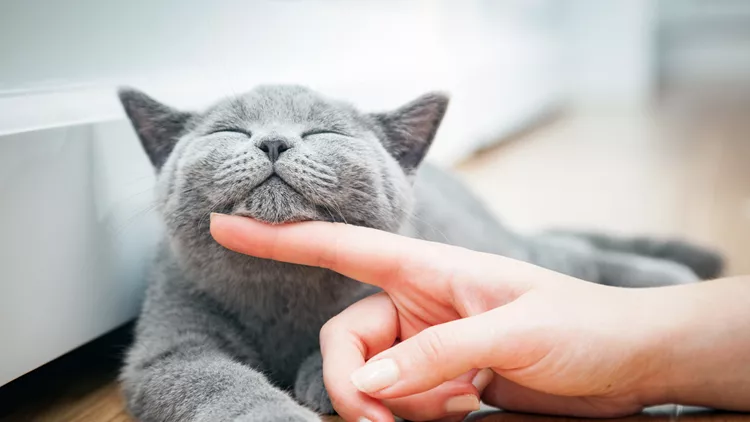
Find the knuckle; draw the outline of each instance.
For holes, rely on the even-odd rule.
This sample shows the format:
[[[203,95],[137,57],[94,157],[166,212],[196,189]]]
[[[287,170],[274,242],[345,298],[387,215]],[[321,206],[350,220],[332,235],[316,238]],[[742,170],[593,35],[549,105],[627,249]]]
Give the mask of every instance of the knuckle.
[[[332,339],[335,335],[337,331],[337,326],[339,325],[337,321],[337,317],[334,317],[326,322],[321,328],[319,334],[319,340],[322,342]]]
[[[326,269],[332,269],[337,267],[337,263],[336,258],[337,254],[334,249],[334,251],[328,251],[324,250],[319,254],[315,263],[315,266]]]
[[[445,353],[445,340],[439,331],[438,331],[433,328],[428,328],[423,331],[415,338],[416,342],[416,347],[424,360],[426,365],[433,367],[439,367],[439,365],[443,360]]]
[[[336,270],[339,266],[339,259],[341,246],[344,226],[334,224],[330,234],[331,238],[328,242],[330,247],[326,248],[322,248],[317,259],[316,266],[326,269]]]
[[[321,353],[324,358],[331,352],[335,351],[339,355],[344,352],[349,353],[353,353],[357,352],[363,356],[367,355],[367,346],[357,333],[351,328],[350,320],[340,314],[326,322],[321,328],[319,334],[319,340]]]
[[[321,338],[328,337],[333,332],[335,323],[335,318],[337,317],[335,317],[325,322],[321,328],[319,333]]]

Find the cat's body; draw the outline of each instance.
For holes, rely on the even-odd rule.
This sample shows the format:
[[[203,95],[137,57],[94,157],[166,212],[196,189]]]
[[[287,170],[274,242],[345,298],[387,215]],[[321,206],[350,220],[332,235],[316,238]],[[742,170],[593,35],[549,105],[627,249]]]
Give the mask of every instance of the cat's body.
[[[697,260],[716,266],[713,254],[679,243],[682,252],[673,257],[666,243],[645,242],[671,261],[630,253],[644,244],[585,235],[558,233],[526,239],[502,226],[455,178],[431,166],[418,167],[443,115],[448,100],[438,95],[428,95],[390,114],[366,115],[300,87],[261,87],[244,96],[222,102],[202,115],[171,110],[134,91],[121,91],[121,98],[155,167],[159,170],[158,204],[167,228],[167,239],[163,242],[137,329],[137,336],[121,377],[130,412],[142,421],[317,420],[317,413],[332,410],[323,386],[318,348],[318,330],[331,317],[355,301],[374,292],[373,288],[323,269],[259,260],[226,250],[213,241],[208,230],[208,212],[215,211],[246,215],[273,223],[317,219],[362,225],[521,259],[596,282],[633,287],[694,282],[697,278],[687,265]]]

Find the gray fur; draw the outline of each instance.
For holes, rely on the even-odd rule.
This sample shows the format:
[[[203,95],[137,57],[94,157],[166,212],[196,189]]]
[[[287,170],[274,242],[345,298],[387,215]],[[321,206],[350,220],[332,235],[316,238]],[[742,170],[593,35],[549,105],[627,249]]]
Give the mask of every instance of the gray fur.
[[[584,239],[597,248],[659,258],[683,264],[691,269],[700,279],[712,279],[720,276],[724,265],[724,259],[719,253],[684,241],[668,239],[664,240],[644,237],[620,238],[598,233],[564,230],[550,231],[551,234]]]
[[[635,287],[693,282],[696,278],[689,268],[679,263],[602,248],[583,237],[567,235],[519,236],[501,225],[455,178],[429,165],[418,166],[434,136],[449,101],[442,94],[429,94],[392,113],[362,114],[350,105],[326,98],[306,88],[294,86],[264,86],[238,97],[224,100],[202,113],[178,112],[132,90],[121,90],[120,98],[158,172],[157,203],[168,232],[154,266],[153,277],[121,379],[130,412],[141,421],[311,421],[333,411],[322,382],[318,332],[325,321],[355,301],[373,293],[374,289],[326,270],[261,260],[228,251],[214,242],[209,233],[210,211],[245,215],[274,224],[302,220],[340,221],[518,258],[596,282]],[[289,147],[273,164],[260,148],[262,141],[280,141]]]

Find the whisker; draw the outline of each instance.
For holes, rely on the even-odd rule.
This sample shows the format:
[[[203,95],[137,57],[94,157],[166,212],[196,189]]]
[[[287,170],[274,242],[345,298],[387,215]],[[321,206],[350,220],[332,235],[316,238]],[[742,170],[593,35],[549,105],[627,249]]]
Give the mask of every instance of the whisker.
[[[144,208],[138,211],[134,214],[127,218],[125,222],[118,227],[114,228],[112,234],[118,237],[126,229],[132,225],[138,218],[142,217],[157,208],[157,204],[153,203]]]
[[[309,191],[314,192],[315,192],[315,188],[310,180],[305,178],[299,178],[298,180],[302,182]],[[331,217],[332,221],[335,222],[337,221],[336,218],[332,212],[328,205],[321,201],[320,200],[320,205],[323,206]],[[314,202],[316,201],[311,201]]]
[[[82,263],[79,269],[81,273],[86,274],[94,269],[94,263],[99,262],[100,254],[114,250],[124,244],[124,240],[120,235],[141,217],[149,213],[157,208],[156,202],[151,202],[148,206],[139,210],[134,214],[129,216],[124,222],[117,226],[111,223],[115,218],[114,213],[109,213],[103,218],[104,232],[110,235],[112,239],[108,239],[108,244],[113,249],[105,248],[95,248],[93,259],[89,259]]]
[[[155,189],[155,186],[150,186],[150,187],[143,189],[142,190],[132,194],[125,198],[117,200],[115,203],[115,205],[126,203],[132,200],[137,197]]]
[[[340,207],[336,201],[332,198],[329,198],[330,200],[333,204],[332,204],[335,208],[339,214],[345,224],[349,224],[343,214]]]
[[[394,203],[389,204],[405,215],[404,223],[411,225],[415,236],[422,240],[427,240],[417,229],[417,228],[410,219],[418,220],[435,233],[440,235],[446,243],[450,243],[448,237],[440,230],[432,224],[416,215],[416,213],[412,210],[408,211],[401,207],[397,207]],[[372,198],[372,194],[352,186],[349,189],[367,198]],[[401,199],[405,199],[403,193],[399,192],[396,194],[401,195]]]
[[[132,179],[121,187],[127,188],[138,183],[143,181],[147,179],[152,179],[156,177],[152,174],[148,174],[150,175],[146,175]]]

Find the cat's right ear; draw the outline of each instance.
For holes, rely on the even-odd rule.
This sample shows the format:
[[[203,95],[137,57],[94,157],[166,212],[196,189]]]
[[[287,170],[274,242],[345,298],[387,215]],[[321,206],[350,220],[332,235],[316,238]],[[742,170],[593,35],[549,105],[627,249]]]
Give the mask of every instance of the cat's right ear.
[[[140,91],[130,88],[119,88],[118,95],[123,107],[135,130],[153,166],[158,170],[162,167],[181,135],[185,131],[189,121],[193,118],[194,114],[176,110],[157,101]]]
[[[424,95],[418,98],[394,111],[386,113],[377,113],[371,115],[383,131],[385,138],[383,142],[385,147],[407,173],[413,173],[419,165],[426,154],[434,138],[448,107],[449,98],[445,93],[433,92]]]

